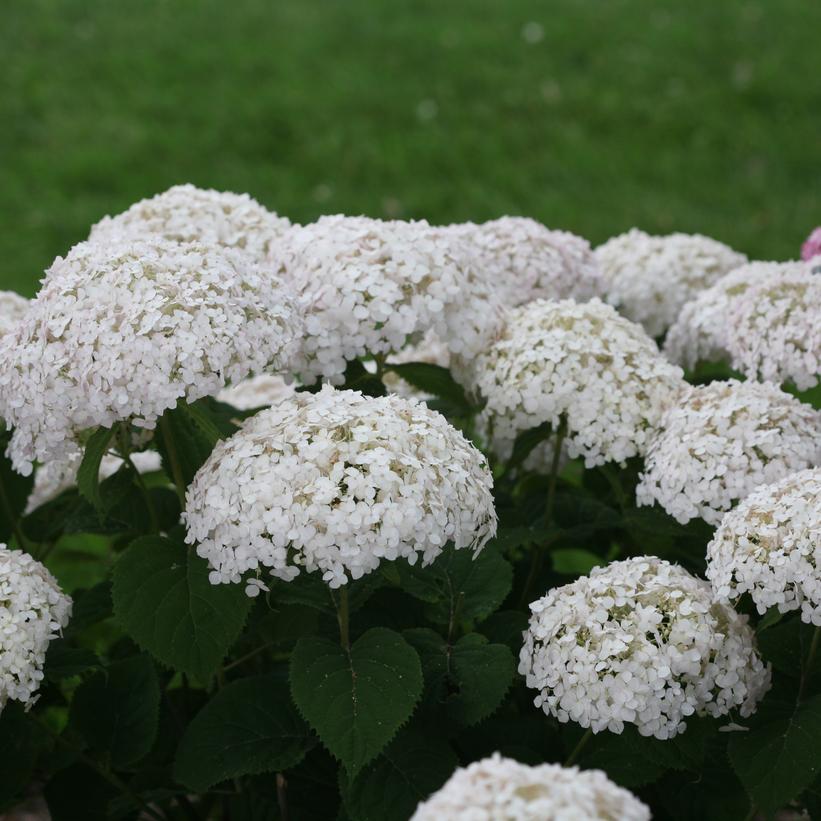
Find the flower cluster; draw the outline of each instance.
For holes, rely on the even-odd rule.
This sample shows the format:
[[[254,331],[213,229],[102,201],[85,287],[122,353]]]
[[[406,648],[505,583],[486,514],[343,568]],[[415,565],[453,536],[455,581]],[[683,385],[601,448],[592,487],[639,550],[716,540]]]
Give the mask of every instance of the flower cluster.
[[[282,376],[271,374],[259,374],[223,389],[217,395],[218,400],[228,404],[241,411],[251,410],[272,405],[282,400],[293,396],[296,390],[296,384],[285,380]]]
[[[18,550],[10,550],[0,544],[0,710],[10,699],[31,704],[43,678],[42,669],[49,643],[69,621],[73,604],[69,596],[63,594],[51,573],[28,554]]]
[[[682,307],[699,292],[712,285],[724,275],[747,261],[746,257],[720,242],[702,235],[677,233],[664,236],[653,236],[637,229],[610,239],[596,249],[595,254],[601,268],[609,303],[617,307],[628,318],[643,325],[652,337],[660,336],[673,323]]]
[[[655,344],[639,326],[618,315],[613,308],[595,299],[580,305],[571,300],[553,302],[538,300],[509,312],[506,327],[497,340],[473,362],[468,371],[461,376],[486,403],[480,420],[489,433],[491,446],[501,459],[509,458],[517,434],[548,422],[556,431],[564,420],[570,457],[583,456],[588,467],[610,461],[621,462],[645,451],[650,433],[682,385],[682,371],[662,358]]]
[[[306,332],[297,371],[307,384],[321,377],[340,384],[348,361],[367,354],[383,356],[402,349],[410,337],[434,329],[452,352],[470,356],[483,347],[494,331],[498,311],[490,284],[477,267],[469,246],[445,231],[433,229],[425,222],[382,221],[363,217],[326,216],[307,226],[292,231],[282,245],[279,265],[302,297],[306,315]]]
[[[711,524],[718,525],[723,513],[761,484],[775,482],[792,472],[821,464],[821,413],[771,384],[730,380],[688,388],[663,418],[660,431],[651,443],[636,492],[638,506],[656,503],[682,524],[698,516]]]
[[[821,378],[821,278],[806,265],[786,272],[760,278],[735,299],[727,321],[727,339],[733,367],[745,374],[748,378],[777,382],[792,381],[799,390],[806,390],[814,386]]]
[[[800,609],[802,621],[821,627],[821,468],[796,472],[774,484],[760,487],[724,516],[707,550],[708,564],[706,574],[712,583],[716,599],[732,603],[745,593],[749,593],[760,614],[776,606],[781,613]]]
[[[29,300],[12,291],[0,291],[0,336],[11,330],[24,315],[29,305]]]
[[[269,367],[286,367],[292,346],[301,334],[301,319],[291,295],[271,277],[265,278],[242,252],[202,246],[143,240],[125,243],[81,243],[53,264],[43,287],[16,329],[0,338],[0,412],[14,429],[9,452],[17,471],[30,473],[34,459],[66,461],[79,452],[85,431],[129,419],[136,427],[153,428],[159,416],[183,397],[189,401],[215,394],[227,384]]]
[[[621,734],[625,724],[635,724],[640,734],[668,740],[686,729],[686,718],[694,714],[720,717],[737,708],[742,716],[749,716],[770,686],[770,673],[757,654],[753,629],[731,607],[713,602],[710,585],[678,566],[653,557],[639,557],[613,563],[567,585],[553,589],[530,606],[532,614],[520,656],[519,672],[525,676],[527,686],[539,691],[534,704],[562,722],[574,721],[596,733],[606,729]]]
[[[600,270],[588,241],[569,232],[549,229],[532,219],[520,217],[503,217],[480,224],[467,223],[448,226],[448,230],[470,242],[476,253],[481,267],[495,283],[504,304],[513,307],[538,299],[559,299],[572,298],[582,302],[603,293]]]
[[[269,211],[248,195],[199,189],[191,184],[175,186],[162,193],[134,204],[126,211],[114,217],[107,216],[91,228],[90,241],[120,241],[125,237],[164,240],[183,243],[196,242],[204,245],[244,250],[256,263],[263,263],[270,257],[276,245],[291,226],[290,220]]]
[[[696,296],[683,307],[678,317],[667,333],[664,344],[664,353],[670,360],[688,368],[693,368],[699,361],[719,361],[729,358],[727,334],[727,321],[736,301],[760,280],[788,275],[792,272],[804,268],[803,263],[752,262],[739,267]]]
[[[211,583],[240,582],[245,573],[257,574],[265,566],[279,579],[293,580],[303,567],[309,572],[319,570],[329,587],[339,587],[376,569],[382,560],[405,558],[412,564],[433,562],[447,542],[478,552],[495,533],[496,518],[491,491],[492,482],[485,457],[443,418],[420,403],[395,396],[371,398],[325,385],[318,394],[301,393],[250,418],[236,435],[218,444],[188,488],[186,500],[187,539],[211,565]],[[248,592],[258,591],[259,582],[250,582]]]
[[[439,791],[418,806],[410,821],[615,821],[650,821],[649,808],[628,791],[616,785],[600,770],[582,771],[575,767],[563,767],[556,764],[526,765],[497,754],[458,769]]]
[[[802,246],[801,253],[802,260],[811,260],[821,255],[821,226],[814,229],[810,234]]]

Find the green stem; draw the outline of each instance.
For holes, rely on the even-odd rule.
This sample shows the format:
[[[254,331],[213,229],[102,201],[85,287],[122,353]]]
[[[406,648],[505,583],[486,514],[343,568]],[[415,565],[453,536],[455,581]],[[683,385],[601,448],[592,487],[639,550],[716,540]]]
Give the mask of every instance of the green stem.
[[[806,662],[803,667],[801,676],[798,696],[797,700],[800,702],[803,697],[806,685],[810,676],[813,662],[816,655],[821,637],[821,627],[816,627],[814,632]]]
[[[588,729],[571,752],[564,764],[565,767],[568,767],[575,763],[583,750],[592,737],[593,733],[592,729]]]
[[[222,667],[222,672],[224,673],[238,666],[254,657],[273,646],[273,643],[268,643],[260,646],[249,652],[237,659]]]
[[[605,477],[613,492],[620,510],[624,512],[625,506],[625,494],[620,482],[613,472],[611,463],[604,463],[599,468],[601,474]]]
[[[128,429],[123,425],[120,429],[119,440],[120,454],[122,459],[129,464],[134,474],[147,508],[151,525],[151,529],[153,533],[159,532],[159,520],[148,488],[141,473],[137,468],[131,457],[131,452]]]
[[[159,425],[165,446],[165,450],[169,459],[172,476],[180,503],[183,511],[185,507],[185,491],[186,487],[178,454],[173,439],[167,419],[162,415],[159,420]]]
[[[348,593],[346,585],[340,588],[339,602],[337,609],[337,616],[340,634],[340,642],[343,648],[350,653],[349,622],[349,612]]]

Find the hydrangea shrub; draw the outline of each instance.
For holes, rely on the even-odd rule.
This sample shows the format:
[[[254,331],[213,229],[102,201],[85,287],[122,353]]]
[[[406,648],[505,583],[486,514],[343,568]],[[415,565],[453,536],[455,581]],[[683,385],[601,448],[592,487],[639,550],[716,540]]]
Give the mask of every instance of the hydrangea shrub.
[[[0,305],[0,811],[28,798],[46,805],[52,818],[268,821],[503,821],[768,819],[785,812],[818,816],[821,718],[821,419],[818,380],[816,284],[806,263],[751,263],[707,237],[626,235],[593,252],[585,240],[520,217],[447,227],[337,215],[298,227],[245,196],[178,186],[95,225],[90,238],[56,260],[33,301],[3,293]]]

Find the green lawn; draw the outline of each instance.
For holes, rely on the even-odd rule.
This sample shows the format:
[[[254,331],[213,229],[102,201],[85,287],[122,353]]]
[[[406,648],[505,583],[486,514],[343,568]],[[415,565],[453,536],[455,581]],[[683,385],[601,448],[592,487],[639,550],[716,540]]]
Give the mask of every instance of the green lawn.
[[[45,265],[85,235],[92,221],[180,181],[251,193],[267,205],[302,222],[335,211],[452,221],[521,213],[584,234],[596,243],[635,224],[653,231],[702,231],[758,257],[793,257],[802,238],[821,218],[821,4],[814,0],[691,0],[685,4],[659,0],[494,0],[218,0],[4,0],[0,25],[0,287],[32,293]]]

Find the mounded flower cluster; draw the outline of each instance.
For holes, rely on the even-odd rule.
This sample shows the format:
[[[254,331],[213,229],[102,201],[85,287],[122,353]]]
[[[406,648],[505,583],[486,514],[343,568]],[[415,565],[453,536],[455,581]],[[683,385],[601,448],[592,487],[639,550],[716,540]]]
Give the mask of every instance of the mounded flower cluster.
[[[613,308],[596,299],[580,305],[571,300],[553,302],[538,300],[509,312],[505,329],[497,340],[474,361],[463,377],[486,403],[481,418],[495,453],[502,459],[509,459],[517,434],[548,422],[557,431],[563,418],[566,425],[568,453],[572,457],[583,456],[588,467],[611,461],[621,462],[645,451],[651,432],[682,386],[682,371],[662,358],[656,345],[639,326],[620,316]]]
[[[728,347],[732,357],[732,366],[749,378],[780,383],[792,381],[800,391],[812,388],[821,378],[821,276],[812,272],[808,264],[785,272],[760,278],[735,299],[728,320]]]
[[[291,581],[301,570],[321,572],[324,581],[333,589],[375,570],[381,562],[402,558],[425,565],[435,560],[447,542],[478,552],[497,530],[491,489],[492,482],[485,457],[443,418],[420,403],[395,396],[371,398],[352,391],[337,391],[326,384],[318,394],[301,393],[251,417],[237,434],[219,443],[189,486],[186,499],[187,539],[212,566],[211,583],[239,583],[245,574],[255,576],[265,566],[278,578]],[[245,590],[254,596],[263,584],[253,578]]]
[[[636,494],[638,506],[657,504],[682,524],[698,516],[710,524],[718,525],[723,513],[760,485],[775,482],[793,472],[821,464],[821,413],[771,384],[730,380],[687,388],[664,416],[659,433],[653,438],[645,459],[645,468],[637,486]]]
[[[727,337],[728,317],[737,301],[757,282],[764,279],[786,276],[805,267],[802,263],[790,262],[751,262],[737,268],[686,303],[665,337],[664,353],[670,360],[687,368],[693,368],[700,361],[717,361],[729,359],[729,345]]]
[[[42,670],[48,645],[69,622],[73,600],[62,592],[50,572],[28,554],[18,550],[11,550],[0,543],[0,710],[10,700],[17,700],[26,704],[33,703],[35,694],[43,678]]]
[[[582,302],[603,293],[602,279],[595,257],[588,241],[567,231],[551,230],[531,218],[507,216],[480,224],[466,223],[448,226],[447,230],[470,242],[476,252],[480,265],[492,279],[501,295],[504,304],[513,307],[538,299],[559,299],[572,298]]]
[[[532,614],[520,656],[519,672],[526,677],[527,686],[539,691],[534,704],[562,722],[574,721],[596,733],[607,730],[621,734],[625,724],[635,724],[640,734],[668,740],[686,729],[686,719],[693,714],[720,717],[737,708],[743,717],[749,716],[770,686],[770,672],[757,655],[754,633],[745,618],[728,606],[713,602],[711,586],[682,568],[654,557],[639,557],[609,564],[563,587],[553,589],[530,606]]]
[[[664,236],[653,236],[635,228],[611,239],[596,249],[595,254],[603,275],[608,302],[630,319],[643,325],[652,337],[660,336],[674,322],[685,303],[735,268],[745,263],[747,258],[724,244],[703,235],[676,233]]]
[[[259,374],[223,389],[217,396],[218,400],[228,404],[241,411],[251,410],[272,405],[284,399],[292,397],[296,391],[296,384],[285,380],[282,376],[271,374]]]
[[[651,817],[649,808],[628,791],[616,785],[600,770],[581,771],[576,767],[563,767],[556,764],[526,765],[497,754],[458,769],[439,791],[418,806],[410,821],[617,821],[648,821]]]
[[[119,215],[106,217],[92,227],[89,239],[93,241],[120,241],[125,237],[140,239],[160,239],[181,243],[196,242],[204,245],[242,249],[258,263],[263,263],[270,257],[277,243],[292,226],[289,220],[269,211],[248,195],[200,189],[189,184],[175,186],[158,195],[138,202]]]
[[[0,337],[11,330],[24,315],[29,305],[29,300],[12,291],[0,291]]]
[[[43,287],[16,329],[0,338],[0,411],[14,431],[8,452],[17,471],[30,474],[33,460],[65,462],[80,452],[84,431],[128,419],[137,427],[153,428],[159,416],[183,397],[189,401],[217,393],[227,384],[269,367],[287,367],[292,347],[301,334],[301,318],[289,293],[273,277],[265,277],[243,252],[153,239],[122,243],[81,243],[53,264]]]
[[[716,599],[725,602],[735,602],[743,593],[749,593],[760,614],[764,614],[770,606],[782,613],[800,609],[802,621],[821,627],[821,467],[795,473],[774,484],[761,486],[724,517],[707,549],[708,564],[706,574],[712,583]]]
[[[471,356],[485,345],[495,329],[498,312],[491,285],[477,267],[470,246],[441,229],[434,229],[424,222],[402,222],[336,215],[323,217],[316,222],[292,231],[283,243],[279,264],[304,301],[307,328],[296,372],[305,383],[314,382],[321,377],[340,385],[348,361],[368,354],[382,356],[401,350],[410,337],[434,329],[452,352]]]

